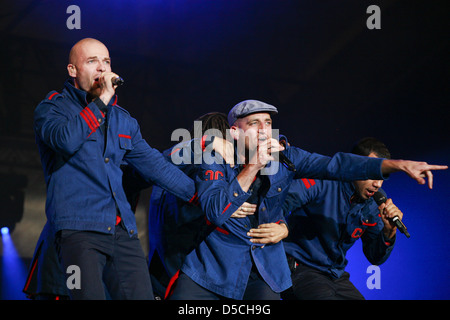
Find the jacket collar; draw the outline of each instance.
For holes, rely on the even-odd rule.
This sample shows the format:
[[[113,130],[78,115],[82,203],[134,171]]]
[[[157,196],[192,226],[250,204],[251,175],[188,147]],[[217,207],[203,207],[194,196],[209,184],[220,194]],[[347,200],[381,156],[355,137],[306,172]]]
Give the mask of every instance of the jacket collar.
[[[78,89],[74,86],[73,79],[68,79],[64,84],[65,91],[67,92],[72,99],[78,101],[81,105],[85,106],[88,104],[87,97],[87,92],[83,90]]]

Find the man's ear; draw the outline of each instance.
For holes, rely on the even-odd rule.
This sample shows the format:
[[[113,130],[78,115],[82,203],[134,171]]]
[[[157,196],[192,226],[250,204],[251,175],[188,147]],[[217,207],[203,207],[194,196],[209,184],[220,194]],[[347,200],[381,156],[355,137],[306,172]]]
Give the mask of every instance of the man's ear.
[[[230,127],[230,132],[231,136],[234,140],[238,140],[239,138],[239,131],[240,131],[238,127],[234,125]]]
[[[75,78],[77,73],[77,71],[75,65],[71,64],[68,64],[67,67],[68,72],[69,76]]]

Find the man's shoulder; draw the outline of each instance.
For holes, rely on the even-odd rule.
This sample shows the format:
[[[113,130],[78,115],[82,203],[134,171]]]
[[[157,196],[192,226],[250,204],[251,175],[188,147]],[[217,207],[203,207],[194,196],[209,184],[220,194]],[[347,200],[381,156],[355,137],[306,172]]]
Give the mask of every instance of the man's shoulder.
[[[35,110],[35,113],[40,114],[48,112],[49,110],[53,110],[56,108],[63,110],[59,112],[61,112],[65,113],[64,110],[66,108],[62,108],[60,107],[64,105],[64,102],[66,98],[64,94],[59,92],[60,91],[52,90],[46,95],[44,99],[40,101]]]
[[[115,104],[114,107],[118,108],[116,109],[128,116],[131,117],[131,114],[125,109],[119,105],[117,104]]]
[[[64,95],[59,92],[55,90],[51,90],[46,96],[44,100],[45,101],[57,101],[64,98]]]

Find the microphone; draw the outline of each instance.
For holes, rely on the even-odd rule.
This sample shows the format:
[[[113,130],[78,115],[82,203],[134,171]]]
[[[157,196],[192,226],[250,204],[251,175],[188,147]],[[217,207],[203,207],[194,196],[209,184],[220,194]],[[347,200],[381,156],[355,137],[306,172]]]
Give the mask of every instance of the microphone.
[[[112,80],[111,80],[113,85],[115,85],[120,86],[124,84],[124,82],[123,78],[119,77],[114,77],[116,78],[112,78]]]
[[[398,216],[394,216],[392,219],[392,220],[400,232],[402,232],[408,238],[410,238],[410,234],[408,232],[406,227]],[[374,199],[377,205],[379,206],[387,201],[387,199],[381,192],[377,191],[373,196]]]
[[[281,163],[290,171],[296,172],[296,169],[294,164],[281,152],[279,152],[271,154],[276,158],[274,159],[276,159],[278,155],[279,162]]]
[[[290,159],[285,156],[284,154],[285,153],[279,152],[271,154],[275,157],[275,160],[278,157],[280,163],[282,163],[289,171],[296,172],[296,170],[295,166],[290,160]],[[280,136],[280,141],[279,139],[280,144],[286,147],[287,142],[285,136]]]

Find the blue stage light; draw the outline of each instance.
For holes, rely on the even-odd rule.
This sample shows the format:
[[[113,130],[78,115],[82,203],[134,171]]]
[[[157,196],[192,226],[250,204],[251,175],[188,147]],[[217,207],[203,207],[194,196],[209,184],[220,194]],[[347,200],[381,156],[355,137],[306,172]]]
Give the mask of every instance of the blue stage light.
[[[25,300],[26,296],[22,291],[27,275],[27,269],[22,259],[16,249],[8,229],[6,226],[0,229],[2,234],[0,244],[2,248],[2,255],[0,258],[0,284],[1,282],[0,291],[0,300]]]

